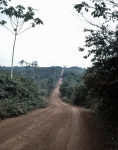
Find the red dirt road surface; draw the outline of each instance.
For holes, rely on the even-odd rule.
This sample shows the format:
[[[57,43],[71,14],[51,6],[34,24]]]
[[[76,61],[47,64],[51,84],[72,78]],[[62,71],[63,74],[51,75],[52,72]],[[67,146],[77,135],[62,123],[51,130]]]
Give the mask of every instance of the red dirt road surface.
[[[92,114],[87,110],[82,108],[74,107],[64,103],[60,100],[59,91],[59,85],[57,85],[51,96],[51,102],[50,106],[44,109],[35,110],[27,115],[20,116],[16,118],[11,118],[4,121],[0,123],[0,150],[109,150],[109,148],[105,148],[104,138],[100,135],[96,128],[95,124],[92,118]],[[61,78],[58,83],[61,84],[62,80]]]

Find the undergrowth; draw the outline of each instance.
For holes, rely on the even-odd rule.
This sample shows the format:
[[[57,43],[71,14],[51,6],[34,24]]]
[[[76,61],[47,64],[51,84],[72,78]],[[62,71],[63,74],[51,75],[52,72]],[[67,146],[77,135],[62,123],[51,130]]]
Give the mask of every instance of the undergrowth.
[[[10,117],[19,116],[17,115],[27,114],[28,111],[30,111],[34,110],[38,108],[43,108],[47,106],[48,104],[48,102],[44,100],[44,95],[39,94],[37,87],[33,80],[29,79],[28,79],[25,77],[18,77],[13,79],[15,80],[11,81],[10,76],[9,74],[5,73],[0,73],[0,118],[2,119]]]

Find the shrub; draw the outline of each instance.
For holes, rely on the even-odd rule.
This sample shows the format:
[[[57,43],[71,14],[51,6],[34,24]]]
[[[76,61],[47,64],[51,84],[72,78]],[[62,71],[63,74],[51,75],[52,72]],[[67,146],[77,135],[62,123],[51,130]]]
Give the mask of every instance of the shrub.
[[[43,108],[47,106],[47,103],[43,101],[43,100],[40,96],[39,98],[39,93],[37,89],[36,85],[33,81],[28,79],[25,77],[19,77],[14,79],[12,82],[9,75],[4,73],[0,73],[0,118],[5,118],[12,117],[20,115],[25,114],[29,111],[31,111],[38,108]]]

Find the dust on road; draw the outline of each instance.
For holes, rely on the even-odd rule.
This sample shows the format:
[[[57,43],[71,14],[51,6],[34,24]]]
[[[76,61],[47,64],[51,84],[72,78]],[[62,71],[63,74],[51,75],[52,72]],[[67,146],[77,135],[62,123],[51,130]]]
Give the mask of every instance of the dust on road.
[[[60,78],[59,83],[53,92],[51,96],[51,102],[50,106],[44,109],[35,110],[34,112],[28,113],[28,115],[18,116],[20,117],[15,118],[11,118],[4,121],[0,123],[0,150],[105,150],[104,144],[105,145],[104,141],[99,133],[96,128],[91,113],[87,110],[82,108],[74,107],[64,103],[60,100],[59,85],[63,81]],[[108,147],[107,150],[109,150]]]

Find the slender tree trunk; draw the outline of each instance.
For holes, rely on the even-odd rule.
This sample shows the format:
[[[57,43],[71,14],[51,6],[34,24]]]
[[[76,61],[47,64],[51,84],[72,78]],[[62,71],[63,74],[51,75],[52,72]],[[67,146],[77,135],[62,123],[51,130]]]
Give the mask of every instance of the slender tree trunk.
[[[34,82],[35,80],[35,70],[36,68],[34,66]]]
[[[22,77],[23,75],[23,63],[22,65]]]
[[[11,70],[11,80],[13,80],[13,65],[14,53],[15,46],[16,38],[17,34],[15,32],[15,37],[13,47],[12,57]]]

